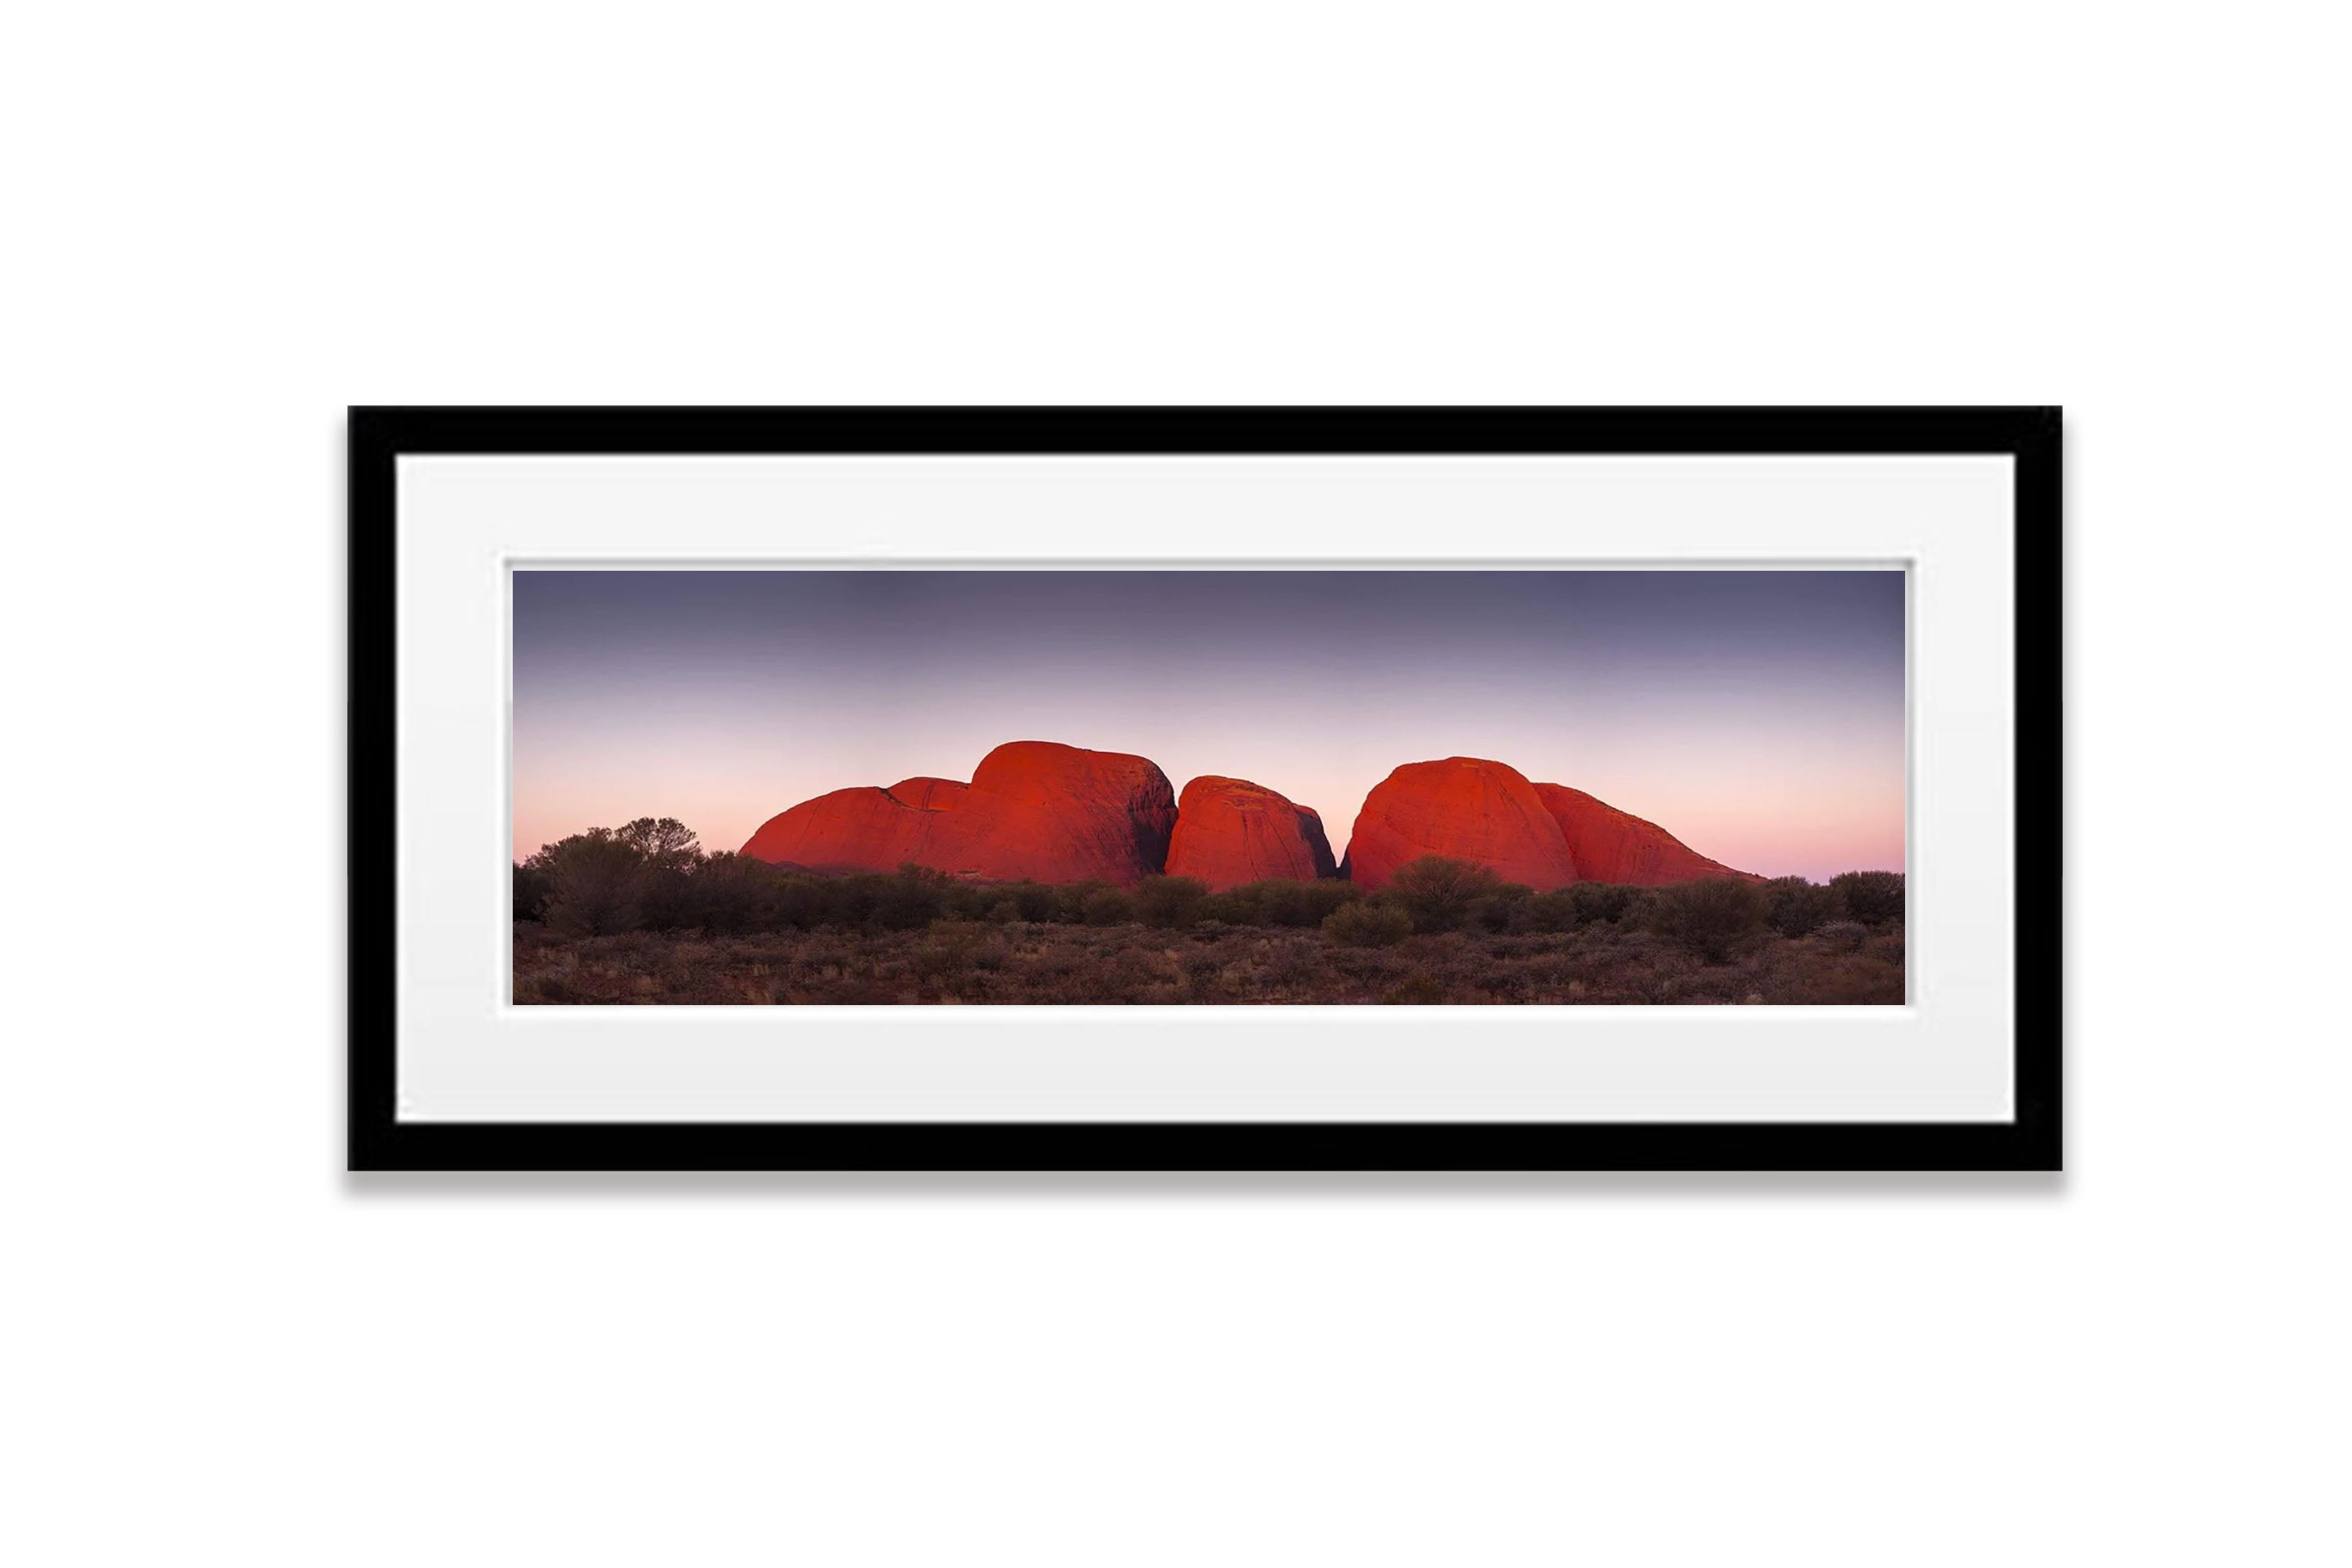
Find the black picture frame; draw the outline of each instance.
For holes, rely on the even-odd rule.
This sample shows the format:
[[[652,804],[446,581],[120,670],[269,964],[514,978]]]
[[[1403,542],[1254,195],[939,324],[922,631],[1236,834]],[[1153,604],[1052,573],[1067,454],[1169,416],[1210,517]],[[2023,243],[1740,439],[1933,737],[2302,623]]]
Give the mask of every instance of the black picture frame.
[[[2060,409],[2020,406],[1869,408],[1226,407],[517,408],[354,407],[349,411],[350,647],[348,1166],[353,1171],[506,1170],[1085,1171],[2053,1170],[2062,1169],[2062,511]],[[2009,1122],[1509,1123],[1477,1122],[433,1123],[396,1117],[394,639],[396,459],[406,454],[1992,454],[2014,458],[2016,836],[2014,1119]]]

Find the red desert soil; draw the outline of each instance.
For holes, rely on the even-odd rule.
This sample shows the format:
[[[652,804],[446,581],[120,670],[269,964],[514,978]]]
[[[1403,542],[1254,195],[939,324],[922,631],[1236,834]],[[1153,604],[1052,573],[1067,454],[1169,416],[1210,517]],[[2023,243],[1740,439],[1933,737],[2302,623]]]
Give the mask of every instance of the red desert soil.
[[[917,777],[892,787],[841,790],[801,804],[766,822],[742,847],[746,857],[829,870],[889,870],[907,861],[968,878],[1064,882],[1098,879],[1127,886],[1162,868],[1177,813],[1173,789],[1159,767],[1141,756],[1089,751],[1047,742],[1017,742],[996,747],[981,761],[970,784]]]
[[[1580,876],[1585,879],[1642,887],[1658,887],[1715,876],[1761,880],[1752,873],[1737,870],[1693,851],[1657,825],[1607,805],[1583,791],[1552,784],[1537,783],[1533,787],[1544,806],[1557,821]]]
[[[1308,880],[1336,876],[1336,868],[1319,815],[1250,781],[1207,774],[1192,781],[1183,788],[1166,866],[1168,875],[1197,878],[1218,892],[1241,884],[1269,879]]]

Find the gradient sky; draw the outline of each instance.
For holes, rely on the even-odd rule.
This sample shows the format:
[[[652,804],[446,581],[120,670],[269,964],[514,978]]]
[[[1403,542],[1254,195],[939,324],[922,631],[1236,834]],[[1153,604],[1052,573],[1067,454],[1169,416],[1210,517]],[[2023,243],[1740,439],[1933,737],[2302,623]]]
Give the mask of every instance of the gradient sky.
[[[519,858],[563,835],[645,815],[678,816],[712,849],[736,849],[765,818],[822,792],[927,774],[966,780],[985,751],[1007,740],[1045,740],[1150,757],[1178,788],[1202,773],[1248,778],[1320,811],[1338,856],[1367,792],[1398,764],[1459,754],[1492,758],[1657,822],[1698,852],[1747,870],[1811,877],[1905,865],[1905,593],[1900,571],[1122,572],[530,571],[513,573],[513,845]]]

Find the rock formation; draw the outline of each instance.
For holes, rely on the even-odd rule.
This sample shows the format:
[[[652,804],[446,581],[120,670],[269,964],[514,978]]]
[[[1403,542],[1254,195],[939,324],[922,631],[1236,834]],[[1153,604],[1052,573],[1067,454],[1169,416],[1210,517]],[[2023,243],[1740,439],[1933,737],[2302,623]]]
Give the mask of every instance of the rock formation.
[[[1463,757],[1399,766],[1363,802],[1343,866],[1337,868],[1318,815],[1250,781],[1205,774],[1186,784],[1181,807],[1162,770],[1143,757],[1023,741],[997,747],[982,760],[970,783],[918,775],[889,786],[843,789],[803,802],[763,824],[740,852],[764,861],[824,872],[889,871],[907,862],[976,879],[1068,882],[1098,878],[1125,887],[1155,871],[1198,878],[1218,890],[1257,879],[1349,877],[1366,889],[1380,889],[1407,861],[1433,855],[1472,861],[1543,891],[1584,879],[1651,887],[1709,877],[1752,877],[1696,853],[1661,827],[1567,786],[1533,783],[1503,763]]]
[[[1368,795],[1353,826],[1345,874],[1364,889],[1379,889],[1402,865],[1425,856],[1439,856],[1483,864],[1506,879],[1547,891],[1579,880],[1578,868],[1560,826],[1523,774],[1503,763],[1479,759],[1455,757],[1399,766]]]
[[[901,805],[923,810],[949,810],[960,804],[970,786],[961,782],[924,776],[905,779],[888,788],[887,793]]]
[[[934,828],[951,814],[906,805],[892,792],[871,786],[839,790],[808,800],[765,822],[740,851],[748,858],[827,872],[894,869],[905,862],[936,865],[935,854],[953,854],[953,848],[943,841],[934,849]]]
[[[1584,879],[1643,887],[1655,887],[1714,877],[1758,879],[1753,873],[1739,871],[1696,853],[1658,826],[1612,806],[1581,791],[1557,784],[1538,783],[1533,787],[1544,806],[1558,823],[1580,874]]]
[[[1168,875],[1198,878],[1215,890],[1265,879],[1313,879],[1336,876],[1336,868],[1318,814],[1255,783],[1213,774],[1192,779],[1182,790],[1166,865]]]
[[[1145,758],[1039,742],[1019,742],[999,746],[981,761],[970,784],[928,777],[909,778],[890,788],[842,789],[796,805],[762,825],[741,849],[746,857],[829,871],[890,870],[906,862],[982,879],[1066,882],[1097,878],[1127,886],[1163,867],[1176,816],[1175,794],[1163,773]]]

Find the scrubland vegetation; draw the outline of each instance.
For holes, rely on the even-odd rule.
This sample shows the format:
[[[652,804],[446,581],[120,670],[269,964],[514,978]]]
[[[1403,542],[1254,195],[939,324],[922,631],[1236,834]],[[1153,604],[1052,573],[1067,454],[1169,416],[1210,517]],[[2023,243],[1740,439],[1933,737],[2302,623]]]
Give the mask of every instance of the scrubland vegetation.
[[[1465,862],[1429,858],[1407,865],[1377,894],[1338,881],[1266,881],[1213,893],[1192,878],[1153,877],[1129,889],[1105,884],[970,883],[908,865],[893,875],[820,876],[699,849],[691,832],[671,819],[642,819],[552,844],[514,869],[514,980],[517,1003],[678,1004],[1900,1004],[1904,998],[1903,876],[1883,871],[1849,872],[1828,882],[1706,880],[1652,890],[1590,882],[1540,894]]]

